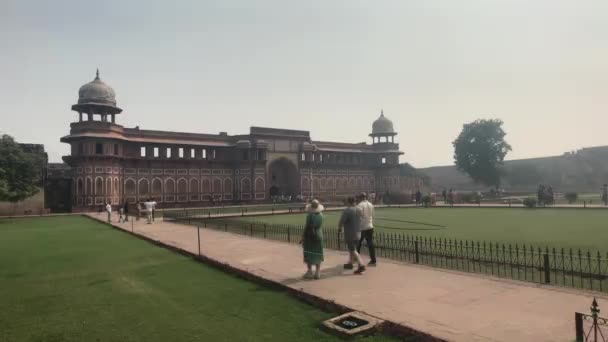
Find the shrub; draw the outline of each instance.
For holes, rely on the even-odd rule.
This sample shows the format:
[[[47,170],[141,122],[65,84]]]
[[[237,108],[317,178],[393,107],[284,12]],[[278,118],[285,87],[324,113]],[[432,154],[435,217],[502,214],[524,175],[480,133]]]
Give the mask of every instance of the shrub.
[[[421,199],[424,206],[427,207],[431,206],[433,204],[433,200],[431,196],[430,195],[426,195],[421,198],[423,199]]]
[[[575,192],[568,192],[564,195],[569,204],[572,204],[577,201],[578,197],[578,194]]]
[[[525,198],[523,201],[524,206],[528,208],[535,208],[537,204],[537,199],[532,197],[527,197],[529,198]]]

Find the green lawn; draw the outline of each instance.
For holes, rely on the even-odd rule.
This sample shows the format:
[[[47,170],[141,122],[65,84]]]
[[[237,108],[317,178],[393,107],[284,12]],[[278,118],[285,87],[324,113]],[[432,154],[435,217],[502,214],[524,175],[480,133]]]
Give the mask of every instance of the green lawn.
[[[339,340],[318,329],[319,323],[332,316],[296,300],[281,292],[273,291],[206,266],[191,259],[158,247],[83,217],[56,217],[9,220],[0,220],[0,341],[290,341]],[[368,341],[387,340],[381,336],[364,339]]]
[[[454,239],[463,239],[477,241],[489,241],[508,244],[531,245],[541,247],[570,248],[604,252],[608,252],[608,210],[594,209],[565,209],[483,208],[393,208],[376,210],[375,224],[378,232],[402,233],[421,236]],[[259,222],[303,225],[304,221],[304,214],[283,215],[239,218],[243,220],[253,220]],[[336,212],[326,212],[324,226],[329,227],[336,227],[340,214]]]

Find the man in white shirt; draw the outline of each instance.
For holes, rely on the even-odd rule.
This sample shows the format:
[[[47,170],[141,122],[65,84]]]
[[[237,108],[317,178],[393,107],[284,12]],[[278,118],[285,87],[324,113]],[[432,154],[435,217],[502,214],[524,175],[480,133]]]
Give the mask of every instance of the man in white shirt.
[[[148,223],[149,224],[153,223],[152,222],[152,214],[155,207],[157,203],[151,199],[148,199],[144,204],[146,210]]]
[[[361,249],[363,240],[365,239],[368,247],[370,259],[368,266],[376,266],[376,261],[375,248],[373,240],[373,236],[374,228],[373,224],[374,208],[373,204],[367,200],[367,194],[363,192],[358,196],[359,202],[357,206],[360,210],[361,214],[360,223],[361,238],[360,238],[357,249],[359,254]]]
[[[108,202],[106,206],[107,216],[108,222],[111,222],[111,218],[112,208],[111,204]]]

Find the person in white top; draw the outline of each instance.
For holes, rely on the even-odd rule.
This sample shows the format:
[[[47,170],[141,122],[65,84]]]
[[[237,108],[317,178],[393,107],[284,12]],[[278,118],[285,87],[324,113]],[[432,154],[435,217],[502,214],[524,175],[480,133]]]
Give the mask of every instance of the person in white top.
[[[111,222],[111,218],[112,208],[111,204],[108,202],[106,206],[107,216],[108,222]]]
[[[153,223],[152,222],[152,214],[155,207],[157,203],[151,199],[148,199],[144,204],[146,210],[148,223],[149,224]]]
[[[357,205],[361,212],[360,225],[361,237],[357,247],[357,251],[359,254],[361,249],[363,240],[365,240],[369,251],[370,261],[368,266],[376,266],[376,262],[375,248],[373,240],[373,236],[374,228],[373,224],[374,208],[373,204],[368,201],[366,193],[362,192],[358,197],[359,203]]]

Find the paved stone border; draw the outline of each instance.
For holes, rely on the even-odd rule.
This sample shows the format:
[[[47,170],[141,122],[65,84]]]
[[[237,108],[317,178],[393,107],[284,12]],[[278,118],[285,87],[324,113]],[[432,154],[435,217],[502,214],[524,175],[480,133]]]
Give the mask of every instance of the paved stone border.
[[[90,219],[107,225],[115,229],[176,253],[193,259],[220,270],[238,277],[277,291],[285,292],[297,299],[324,311],[341,315],[355,310],[318,296],[301,291],[275,281],[270,280],[208,257],[184,250],[155,239],[124,229],[102,220],[84,214],[80,215]],[[428,342],[447,342],[447,341],[413,329],[391,321],[386,320],[369,315],[385,322],[382,326],[380,332],[386,335],[401,338],[416,339],[413,341]]]
[[[83,216],[83,214],[81,213],[56,213],[54,214],[44,214],[40,215],[36,214],[28,215],[12,215],[0,216],[0,219],[12,219],[29,218],[50,217],[72,216]]]

